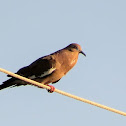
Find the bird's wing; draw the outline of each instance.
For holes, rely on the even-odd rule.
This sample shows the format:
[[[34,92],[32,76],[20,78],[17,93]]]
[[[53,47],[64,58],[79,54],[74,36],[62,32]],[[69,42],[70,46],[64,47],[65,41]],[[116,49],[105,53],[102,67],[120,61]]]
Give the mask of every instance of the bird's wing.
[[[54,58],[53,59],[52,55],[50,55],[40,58],[28,66],[22,68],[16,73],[18,74],[31,79],[41,78],[49,75],[55,71],[56,69],[56,62]]]

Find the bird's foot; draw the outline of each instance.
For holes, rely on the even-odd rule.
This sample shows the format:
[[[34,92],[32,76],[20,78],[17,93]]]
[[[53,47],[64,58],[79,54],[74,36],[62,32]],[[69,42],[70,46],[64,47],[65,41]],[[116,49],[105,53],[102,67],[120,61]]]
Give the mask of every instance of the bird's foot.
[[[51,85],[47,85],[51,88],[46,90],[50,93],[53,93],[55,89],[55,87]]]

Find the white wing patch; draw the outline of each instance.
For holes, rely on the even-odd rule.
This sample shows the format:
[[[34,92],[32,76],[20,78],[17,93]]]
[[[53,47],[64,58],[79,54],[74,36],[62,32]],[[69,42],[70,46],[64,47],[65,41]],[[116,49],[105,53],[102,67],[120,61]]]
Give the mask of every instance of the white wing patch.
[[[48,75],[52,73],[56,68],[52,68],[46,71],[38,77],[40,77],[40,78]]]
[[[41,78],[50,74],[54,71],[56,70],[56,68],[53,68],[49,69],[39,76],[35,77],[37,76],[33,75],[27,78],[31,79],[34,79],[40,77]]]
[[[36,77],[37,76],[33,75],[27,78],[31,79],[35,79]]]

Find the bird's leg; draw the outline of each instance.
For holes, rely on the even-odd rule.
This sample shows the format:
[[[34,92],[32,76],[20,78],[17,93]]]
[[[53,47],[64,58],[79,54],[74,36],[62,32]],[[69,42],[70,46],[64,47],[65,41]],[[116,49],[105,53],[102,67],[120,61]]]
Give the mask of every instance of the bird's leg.
[[[51,85],[46,85],[48,86],[52,89],[48,89],[46,90],[50,93],[53,93],[55,89],[55,87]]]

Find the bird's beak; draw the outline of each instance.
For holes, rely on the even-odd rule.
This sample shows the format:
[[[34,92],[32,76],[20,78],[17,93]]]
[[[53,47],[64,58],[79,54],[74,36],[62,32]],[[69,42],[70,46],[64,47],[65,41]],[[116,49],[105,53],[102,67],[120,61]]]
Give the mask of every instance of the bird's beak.
[[[87,55],[82,51],[79,52],[85,56]]]

